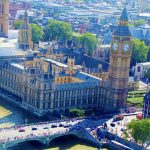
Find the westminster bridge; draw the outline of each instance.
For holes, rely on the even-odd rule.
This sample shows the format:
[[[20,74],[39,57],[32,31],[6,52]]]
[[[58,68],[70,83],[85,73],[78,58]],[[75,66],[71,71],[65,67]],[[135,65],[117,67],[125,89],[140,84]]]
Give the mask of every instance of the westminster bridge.
[[[57,122],[48,122],[35,124],[18,126],[14,126],[10,128],[2,129],[0,131],[0,150],[6,150],[10,147],[17,145],[17,144],[29,141],[34,141],[39,142],[46,145],[50,145],[48,144],[54,139],[60,137],[69,135],[73,135],[77,137],[91,142],[96,145],[100,147],[101,145],[84,127],[84,121],[86,120],[80,119],[78,120],[73,120]],[[90,125],[91,124],[87,123],[88,124]]]

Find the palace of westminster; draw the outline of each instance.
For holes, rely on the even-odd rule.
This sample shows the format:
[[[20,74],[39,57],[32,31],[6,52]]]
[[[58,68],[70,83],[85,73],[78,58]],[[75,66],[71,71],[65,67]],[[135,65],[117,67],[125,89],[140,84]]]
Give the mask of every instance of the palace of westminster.
[[[67,63],[63,63],[57,60],[52,54],[48,53],[44,55],[39,55],[32,50],[33,45],[31,35],[32,35],[28,20],[28,14],[25,10],[24,20],[23,24],[18,32],[8,29],[9,19],[9,0],[1,0],[0,3],[0,69],[0,89],[1,93],[9,96],[16,100],[20,105],[23,108],[30,111],[39,116],[42,116],[48,113],[58,112],[63,113],[72,108],[77,108],[87,110],[98,110],[102,112],[114,112],[118,111],[125,106],[125,102],[127,98],[128,88],[128,78],[129,74],[132,40],[128,25],[128,17],[125,9],[124,9],[120,18],[118,27],[114,32],[111,47],[110,63],[108,72],[104,74],[108,77],[105,79],[86,73],[82,69],[82,67],[75,64],[75,58],[69,57],[68,56]],[[53,48],[50,47],[49,50]]]

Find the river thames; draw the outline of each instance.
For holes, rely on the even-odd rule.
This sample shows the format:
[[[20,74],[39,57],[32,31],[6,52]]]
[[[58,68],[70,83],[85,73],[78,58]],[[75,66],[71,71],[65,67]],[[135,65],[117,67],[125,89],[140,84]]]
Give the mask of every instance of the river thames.
[[[27,142],[19,144],[17,146],[9,148],[9,150],[48,150],[97,150],[99,149],[95,147],[90,144],[75,137],[71,136],[69,136],[65,137],[56,139],[51,142],[49,147],[46,147],[46,146],[39,143],[31,142]],[[44,121],[48,121],[45,119],[39,118],[19,108],[14,105],[9,103],[2,98],[0,98],[0,128],[9,127],[15,125],[19,125],[27,123],[35,123]]]

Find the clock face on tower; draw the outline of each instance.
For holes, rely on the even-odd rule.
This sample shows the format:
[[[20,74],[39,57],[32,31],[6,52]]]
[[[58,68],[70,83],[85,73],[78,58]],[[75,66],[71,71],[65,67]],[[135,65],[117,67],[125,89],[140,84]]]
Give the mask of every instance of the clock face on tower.
[[[130,47],[129,44],[124,44],[123,47],[124,52],[127,52],[128,51]]]
[[[117,42],[116,44],[115,42],[112,46],[112,48],[115,52],[117,50],[118,46]]]

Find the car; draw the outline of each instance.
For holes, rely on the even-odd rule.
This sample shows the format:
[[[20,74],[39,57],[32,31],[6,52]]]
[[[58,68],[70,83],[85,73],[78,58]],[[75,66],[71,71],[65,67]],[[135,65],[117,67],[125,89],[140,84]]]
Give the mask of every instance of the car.
[[[115,123],[111,122],[113,123],[110,123],[110,126],[115,127]]]
[[[91,130],[91,128],[86,128],[86,130],[90,132]]]
[[[59,127],[64,127],[64,124],[60,123],[62,124],[59,124]]]
[[[126,130],[123,128],[121,128],[122,133],[124,131]]]
[[[68,128],[72,125],[71,124],[68,124],[64,125],[64,128]]]
[[[19,132],[25,132],[25,130],[23,129],[19,129]]]
[[[56,128],[57,126],[57,124],[53,124],[52,123],[51,128]]]
[[[38,129],[34,127],[33,126],[32,131],[36,130]]]
[[[44,127],[43,129],[50,129],[48,127]]]
[[[114,115],[113,118],[114,123],[115,121],[119,121],[124,119],[124,115],[122,114],[118,114],[120,115]]]

